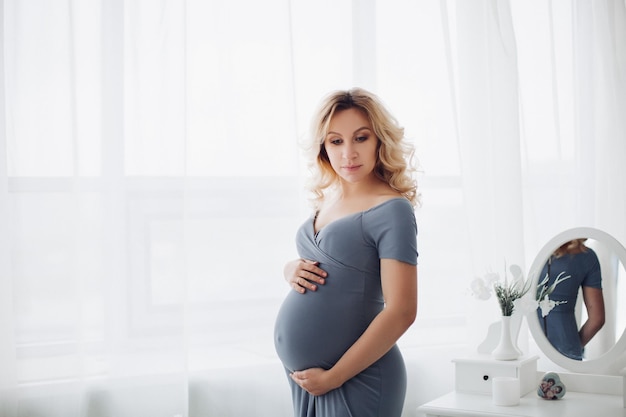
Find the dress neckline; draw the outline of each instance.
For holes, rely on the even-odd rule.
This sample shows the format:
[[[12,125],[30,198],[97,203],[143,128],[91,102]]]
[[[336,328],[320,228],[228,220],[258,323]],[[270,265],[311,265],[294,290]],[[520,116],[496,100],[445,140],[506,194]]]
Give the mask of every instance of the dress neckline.
[[[312,230],[315,237],[319,235],[321,231],[325,229],[332,224],[338,222],[356,215],[361,215],[374,210],[392,201],[397,200],[402,200],[409,201],[404,197],[393,197],[374,205],[366,209],[347,214],[343,216],[337,218],[329,222],[316,231],[315,228],[315,223],[319,213],[319,210],[315,212],[315,213],[311,220]]]

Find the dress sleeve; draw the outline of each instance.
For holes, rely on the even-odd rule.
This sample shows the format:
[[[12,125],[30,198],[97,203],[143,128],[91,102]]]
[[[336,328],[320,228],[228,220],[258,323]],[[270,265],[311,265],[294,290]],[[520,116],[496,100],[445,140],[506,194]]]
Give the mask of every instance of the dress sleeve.
[[[602,287],[601,269],[600,264],[598,258],[596,254],[592,249],[588,249],[584,259],[586,265],[585,266],[586,274],[581,285],[583,286],[601,289]]]
[[[385,203],[379,209],[370,211],[365,213],[363,218],[364,222],[363,227],[365,240],[377,248],[379,260],[385,258],[398,260],[412,265],[416,265],[418,256],[417,247],[417,228],[414,210],[410,203],[406,200],[402,198],[396,198]]]

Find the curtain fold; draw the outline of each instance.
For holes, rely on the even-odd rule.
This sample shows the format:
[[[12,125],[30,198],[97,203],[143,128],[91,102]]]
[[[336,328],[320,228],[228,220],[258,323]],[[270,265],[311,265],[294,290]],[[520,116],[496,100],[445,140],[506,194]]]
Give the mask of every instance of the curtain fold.
[[[475,264],[474,270],[491,266],[503,274],[505,264],[524,264],[523,230],[524,224],[521,185],[522,181],[518,97],[516,47],[510,8],[507,2],[493,1],[484,1],[470,4],[460,2],[456,4],[456,40],[458,56],[455,67],[458,71],[456,92],[459,144],[465,208],[467,214],[472,260]]]
[[[13,232],[10,226],[11,210],[10,201],[8,197],[7,142],[6,137],[7,133],[6,124],[6,95],[5,82],[0,82],[0,123],[3,127],[0,131],[0,330],[0,368],[4,370],[0,375],[0,415],[6,415],[11,416],[15,415],[17,408],[17,402],[15,393],[17,389],[15,339],[13,330],[14,316],[13,289],[11,263],[11,238]],[[5,43],[0,42],[0,80],[6,80],[5,62],[6,58]],[[4,0],[0,0],[0,33],[5,33],[5,13]]]
[[[626,121],[621,116],[626,108],[626,4],[622,1],[594,2],[592,10],[585,10],[584,2],[576,2],[577,21],[586,20],[590,32],[587,41],[581,37],[576,41],[585,56],[580,58],[590,60],[591,82],[584,96],[589,100],[579,100],[579,111],[582,119],[591,115],[592,125],[586,135],[580,138],[581,143],[593,143],[593,147],[587,155],[582,155],[581,170],[586,166],[586,159],[592,155],[594,165],[598,168],[593,183],[589,186],[595,190],[595,220],[600,228],[610,230],[621,242],[626,236],[626,224],[623,213],[626,213],[626,198],[623,193],[615,191],[626,189],[626,171],[622,160],[626,152]]]

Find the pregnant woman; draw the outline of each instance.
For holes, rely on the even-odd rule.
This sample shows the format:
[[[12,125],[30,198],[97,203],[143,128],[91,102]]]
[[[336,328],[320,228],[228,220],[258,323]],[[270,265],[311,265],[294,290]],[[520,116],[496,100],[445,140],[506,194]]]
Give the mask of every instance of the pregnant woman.
[[[288,294],[278,314],[275,326],[275,348],[287,372],[291,390],[295,417],[401,417],[406,390],[406,368],[396,342],[415,320],[417,308],[417,231],[414,210],[418,197],[416,183],[411,177],[410,158],[413,150],[404,142],[404,132],[377,97],[362,89],[334,92],[324,100],[313,121],[312,167],[315,173],[311,187],[314,194],[314,213],[299,229],[295,238],[300,258],[285,265],[285,278],[295,290]]]
[[[584,347],[605,324],[605,313],[600,262],[595,252],[584,243],[587,239],[575,239],[561,245],[550,257],[542,270],[541,277],[548,277],[547,286],[551,286],[559,275],[570,277],[557,285],[549,298],[562,302],[552,309],[548,315],[543,316],[540,308],[537,312],[542,329],[550,342],[560,353],[574,360],[583,360]],[[579,291],[581,291],[587,315],[586,321],[580,327],[576,318],[576,307]]]

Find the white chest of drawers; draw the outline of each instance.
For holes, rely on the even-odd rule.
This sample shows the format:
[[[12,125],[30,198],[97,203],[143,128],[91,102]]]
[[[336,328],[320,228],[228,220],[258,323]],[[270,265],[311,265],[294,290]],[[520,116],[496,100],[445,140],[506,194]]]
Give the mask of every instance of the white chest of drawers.
[[[454,359],[455,367],[455,391],[465,393],[484,394],[491,395],[492,391],[492,381],[494,377],[513,377],[520,380],[520,396],[536,390],[539,381],[537,379],[537,356],[528,357],[524,357],[517,360],[507,361],[496,360],[489,357],[481,356],[477,356],[458,359]]]
[[[537,372],[537,357],[524,358],[514,361],[496,361],[487,356],[477,356],[452,360],[455,364],[455,391],[435,399],[418,408],[419,415],[429,417],[561,417],[626,417],[626,403],[624,399],[625,387],[624,378],[616,376],[594,375],[564,373],[560,375],[567,388],[566,394],[562,399],[548,400],[541,398],[535,393],[544,372]],[[520,405],[507,407],[494,405],[491,393],[491,380],[498,376],[511,376],[520,379]]]

